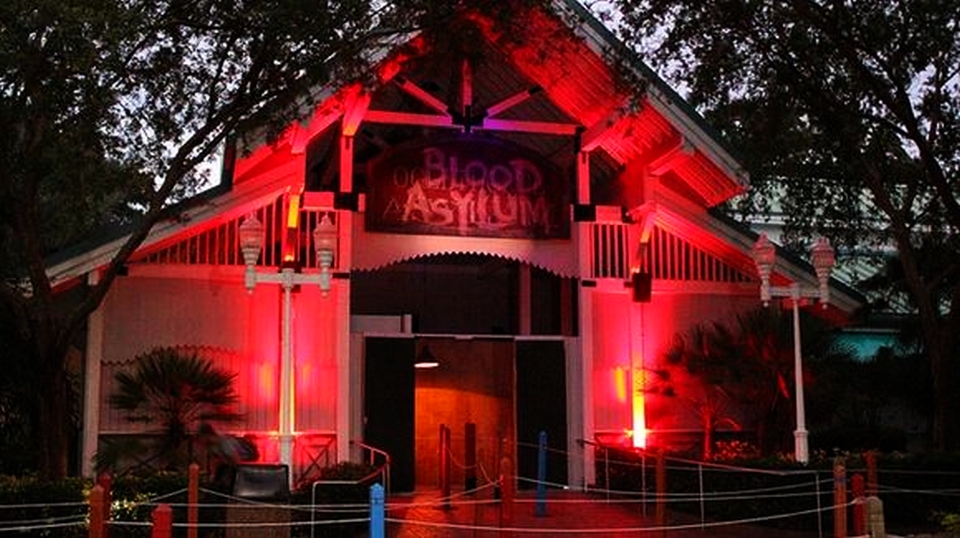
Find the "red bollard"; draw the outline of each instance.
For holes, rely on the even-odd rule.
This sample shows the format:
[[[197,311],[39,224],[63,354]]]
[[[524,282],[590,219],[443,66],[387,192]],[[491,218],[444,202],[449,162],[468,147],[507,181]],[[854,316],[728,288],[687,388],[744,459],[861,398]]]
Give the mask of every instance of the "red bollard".
[[[198,534],[198,527],[197,529],[198,517],[199,487],[199,464],[193,463],[189,466],[188,477],[188,499],[187,522],[188,522],[187,533],[187,538],[197,538]]]
[[[109,523],[111,519],[112,503],[112,475],[106,473],[99,476],[97,482],[103,489],[103,521],[102,538],[108,538],[109,534]]]
[[[844,460],[838,457],[835,461],[833,470],[834,480],[834,538],[847,538],[847,514],[846,510],[847,498],[846,471]]]
[[[854,501],[852,512],[852,531],[854,536],[866,536],[865,502],[866,501],[864,479],[861,474],[856,474],[852,477],[851,486],[851,491]]]
[[[104,533],[105,525],[105,520],[104,499],[105,495],[103,487],[98,484],[92,488],[89,498],[89,538],[106,538]]]
[[[465,491],[472,492],[477,488],[477,458],[476,435],[476,423],[465,423],[464,442],[464,463],[465,467],[464,486]]]
[[[152,529],[151,538],[172,538],[172,508],[167,504],[160,504],[154,510],[152,514]]]
[[[450,442],[450,429],[441,423],[439,432],[440,438],[440,454],[439,463],[440,465],[439,474],[441,493],[443,500],[443,509],[450,509],[451,483]]]
[[[511,538],[514,534],[512,529],[514,521],[514,512],[515,490],[514,478],[512,472],[512,462],[508,457],[504,457],[501,461],[501,472],[500,476],[501,488],[501,509],[500,534],[501,538]]]

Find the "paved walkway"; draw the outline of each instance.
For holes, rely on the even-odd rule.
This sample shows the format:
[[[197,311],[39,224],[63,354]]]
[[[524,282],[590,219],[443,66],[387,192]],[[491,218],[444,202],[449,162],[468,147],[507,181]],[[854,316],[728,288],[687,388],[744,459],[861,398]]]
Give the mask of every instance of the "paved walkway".
[[[518,495],[512,524],[502,521],[501,504],[493,499],[492,491],[481,492],[473,496],[454,497],[449,506],[442,505],[440,492],[420,492],[411,496],[394,496],[388,502],[388,522],[387,535],[393,538],[431,538],[440,537],[501,538],[510,534],[500,532],[501,526],[514,529],[513,536],[517,538],[558,536],[569,537],[595,537],[600,536],[618,538],[642,536],[666,536],[672,538],[817,538],[818,532],[787,531],[757,526],[731,525],[701,527],[698,519],[683,514],[669,514],[666,524],[671,530],[663,533],[656,529],[653,503],[647,504],[647,515],[643,516],[643,506],[636,502],[607,501],[601,498],[576,492],[550,491],[546,505],[546,514],[538,517],[535,513],[536,502],[533,492],[522,492]],[[823,529],[826,534],[832,534],[832,529]]]

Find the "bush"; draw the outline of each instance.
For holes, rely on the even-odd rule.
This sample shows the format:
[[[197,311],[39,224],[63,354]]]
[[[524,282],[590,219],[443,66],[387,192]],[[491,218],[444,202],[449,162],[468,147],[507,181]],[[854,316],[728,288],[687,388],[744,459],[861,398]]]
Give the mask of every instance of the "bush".
[[[52,537],[79,538],[87,536],[86,518],[88,511],[86,503],[86,496],[90,486],[90,482],[76,477],[55,482],[43,482],[32,476],[20,477],[0,476],[0,529],[8,527],[31,527],[37,530],[15,534],[19,537]],[[54,525],[67,525],[72,522],[77,524],[62,527]]]

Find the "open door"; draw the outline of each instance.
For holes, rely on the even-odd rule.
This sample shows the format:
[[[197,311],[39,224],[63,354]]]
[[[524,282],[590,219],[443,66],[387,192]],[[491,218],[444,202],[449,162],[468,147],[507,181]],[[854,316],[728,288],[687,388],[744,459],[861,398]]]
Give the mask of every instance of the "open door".
[[[364,442],[387,452],[391,458],[391,472],[390,481],[392,492],[412,492],[414,488],[414,454],[415,380],[414,369],[415,343],[412,338],[379,338],[369,337],[365,342]]]
[[[563,341],[517,341],[516,346],[516,402],[517,430],[517,472],[519,477],[536,480],[538,471],[538,444],[540,431],[546,431],[548,444],[546,482],[557,484],[567,484],[567,438],[565,352]],[[520,480],[519,487],[533,487],[535,483],[528,480]]]

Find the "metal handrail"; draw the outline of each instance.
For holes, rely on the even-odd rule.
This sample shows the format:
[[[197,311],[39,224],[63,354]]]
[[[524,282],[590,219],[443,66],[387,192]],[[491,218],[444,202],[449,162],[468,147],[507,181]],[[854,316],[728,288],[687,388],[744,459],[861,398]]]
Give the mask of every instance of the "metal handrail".
[[[391,457],[386,451],[366,444],[358,440],[351,440],[350,444],[358,447],[369,452],[369,465],[376,466],[376,458],[378,455],[382,457],[384,462],[381,469],[383,480],[384,493],[389,496],[390,490],[390,473]]]
[[[609,447],[597,440],[579,438],[575,440],[582,446],[590,446],[594,448],[594,453],[599,448],[603,450],[604,462],[604,488],[606,491],[606,495],[608,502],[610,499],[610,493],[611,489],[610,480],[610,468]],[[584,483],[585,489],[588,489],[588,485]]]

